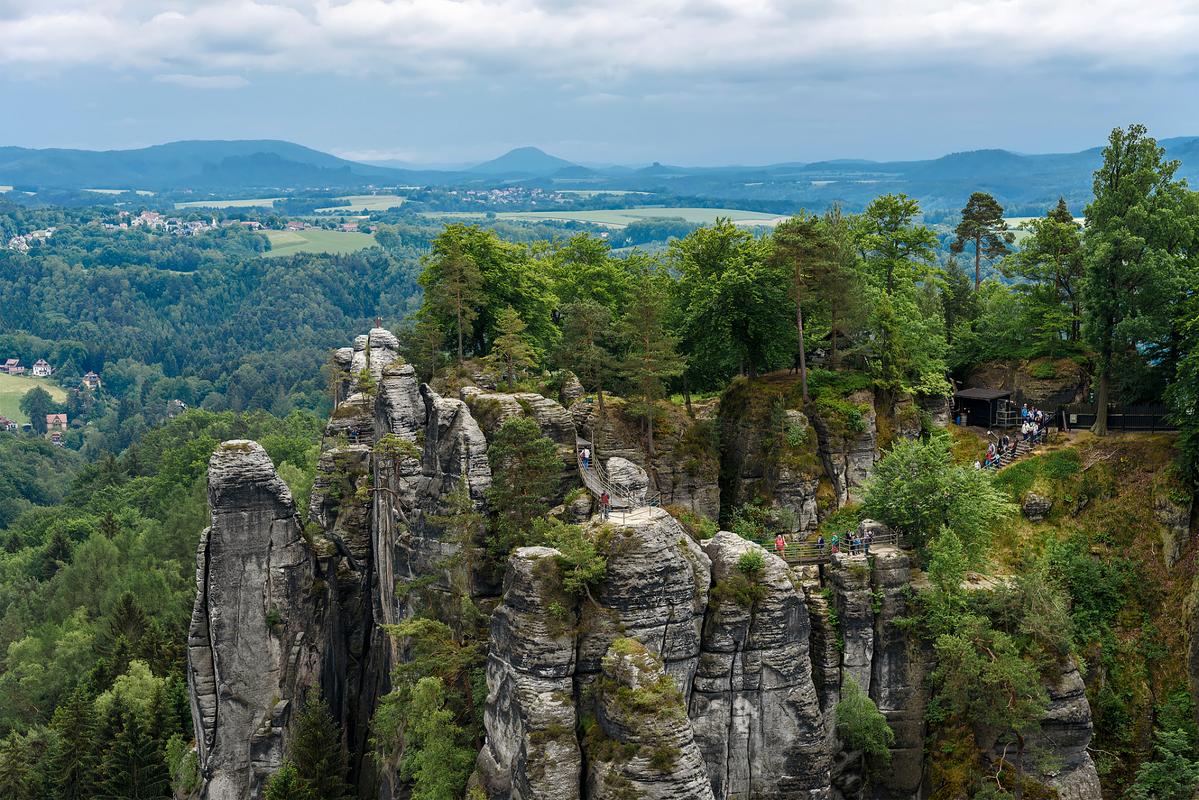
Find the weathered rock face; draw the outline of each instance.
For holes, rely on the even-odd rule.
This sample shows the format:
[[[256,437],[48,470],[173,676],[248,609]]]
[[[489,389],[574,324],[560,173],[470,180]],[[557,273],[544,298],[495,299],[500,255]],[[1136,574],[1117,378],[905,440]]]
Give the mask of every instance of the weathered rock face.
[[[631,639],[617,639],[604,656],[602,677],[597,681],[597,717],[594,729],[588,734],[589,766],[587,778],[587,796],[593,800],[622,800],[631,796],[648,800],[712,800],[714,796],[705,766],[687,718],[682,696],[673,680],[663,672],[661,662],[640,643]]]
[[[1042,721],[1040,732],[1027,738],[1023,768],[1027,775],[1057,790],[1061,800],[1098,800],[1102,797],[1098,773],[1087,748],[1090,743],[1093,729],[1090,708],[1085,696],[1085,685],[1073,661],[1062,664],[1060,676],[1047,685],[1050,705]],[[1053,766],[1047,771],[1041,753],[1051,753]],[[996,744],[992,754],[996,759],[1003,755],[1003,746]],[[1010,745],[1005,756],[1010,762],[1014,757]]]
[[[619,398],[611,397],[607,399],[603,425],[599,424],[598,410],[594,402],[582,399],[571,406],[570,411],[580,436],[593,443],[593,449],[599,458],[619,457],[634,463],[649,475],[652,493],[659,493],[662,506],[676,505],[717,520],[720,512],[719,459],[712,420],[701,410],[693,421],[681,409],[669,408],[669,420],[656,428],[654,443],[655,454],[652,460],[647,456],[639,421],[628,417]]]
[[[256,443],[241,440],[223,443],[209,462],[209,499],[212,509],[212,525],[203,535],[197,557],[198,592],[189,632],[188,677],[203,783],[200,797],[213,800],[239,800],[258,797],[265,779],[282,763],[288,726],[307,689],[317,686],[323,657],[322,616],[313,590],[317,559],[303,538],[290,492],[276,473],[267,453]]]
[[[828,796],[830,785],[830,755],[809,657],[809,621],[805,604],[784,562],[732,533],[722,532],[703,544],[712,564],[713,590],[703,632],[703,647],[688,710],[695,737],[707,765],[713,791],[717,798],[812,798]],[[757,553],[765,564],[755,579],[757,598],[747,607],[728,593],[728,587],[739,577],[739,560],[747,553]]]
[[[542,434],[554,442],[564,464],[559,481],[559,500],[572,488],[578,485],[576,446],[577,436],[573,418],[565,408],[555,401],[535,393],[522,393],[508,394],[492,392],[483,392],[473,387],[467,387],[461,390],[461,395],[486,437],[493,437],[498,428],[507,420],[525,415],[536,422]]]
[[[812,422],[819,436],[819,451],[827,475],[832,482],[836,495],[838,507],[861,499],[858,492],[871,473],[877,457],[877,427],[872,393],[866,389],[849,395],[846,402],[856,407],[859,419],[851,426],[844,420],[816,412],[812,413]]]
[[[1052,410],[1060,405],[1083,401],[1090,383],[1084,368],[1069,359],[1059,359],[1054,361],[1042,360],[1039,365],[1025,363],[993,362],[977,366],[965,379],[964,387],[1013,390],[1013,400],[1018,403],[1026,402],[1039,407]]]
[[[570,601],[563,597],[570,619],[559,619],[546,601],[557,594],[556,550],[542,547],[528,547],[517,550],[510,560],[504,582],[504,600],[492,616],[487,669],[488,693],[485,726],[489,736],[476,764],[485,790],[491,798],[570,800],[578,797],[583,762],[575,733],[577,720],[574,699],[575,638],[572,630],[573,612]]]
[[[928,697],[925,687],[925,655],[895,623],[910,614],[907,598],[911,579],[911,557],[904,551],[889,547],[879,547],[874,554],[871,579],[873,607],[877,609],[874,615],[874,640],[869,693],[895,734],[889,766],[879,766],[875,783],[895,797],[914,797],[921,786],[925,732],[924,715]]]
[[[1153,489],[1154,516],[1162,526],[1163,555],[1167,566],[1173,566],[1180,558],[1183,550],[1190,540],[1192,533],[1191,522],[1194,508],[1194,497],[1183,498],[1170,491],[1170,484],[1164,482]]]
[[[708,599],[709,564],[707,556],[698,548],[675,519],[660,508],[643,508],[634,514],[614,516],[606,578],[591,602],[582,605],[578,645],[577,672],[598,675],[604,654],[615,639],[623,637],[637,639],[665,662],[665,669],[685,693],[689,692],[700,651],[701,628]]]
[[[607,459],[605,467],[610,483],[629,496],[636,505],[641,505],[645,503],[647,493],[650,481],[644,470],[634,463],[618,456]]]

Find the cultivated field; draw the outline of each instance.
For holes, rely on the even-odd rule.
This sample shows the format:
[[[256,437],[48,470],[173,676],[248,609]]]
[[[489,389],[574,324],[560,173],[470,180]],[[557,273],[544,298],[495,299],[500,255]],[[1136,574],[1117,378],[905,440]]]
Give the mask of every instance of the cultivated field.
[[[285,256],[301,253],[321,253],[340,254],[353,252],[374,246],[376,241],[373,236],[367,233],[315,229],[300,231],[264,231],[272,245],[272,250],[263,255],[268,256]]]
[[[82,190],[87,192],[106,195],[118,195],[126,193],[131,190],[125,189],[95,188],[90,188]],[[154,196],[155,192],[147,190],[134,190],[134,193],[140,196]]]
[[[402,205],[404,197],[392,194],[380,194],[378,195],[359,195],[339,197],[338,200],[345,200],[349,202],[350,206],[338,206],[316,209],[317,212],[324,212],[383,211]]]
[[[579,211],[513,212],[496,213],[496,217],[500,219],[535,221],[576,221],[622,229],[632,223],[651,219],[674,218],[697,224],[711,224],[718,218],[730,218],[736,225],[753,226],[773,226],[789,217],[783,215],[723,208],[677,208],[653,206],[644,206],[635,208]],[[430,217],[480,218],[485,215],[475,212],[450,212],[446,213],[428,212]]]
[[[284,198],[252,198],[248,199],[210,200],[179,202],[174,203],[176,208],[233,208],[272,207],[275,200],[280,200]]]
[[[40,387],[48,391],[54,400],[60,402],[65,401],[67,396],[65,390],[47,380],[21,376],[12,376],[5,374],[0,374],[0,415],[19,422],[29,422],[28,418],[20,409],[19,404],[24,395],[33,388]]]

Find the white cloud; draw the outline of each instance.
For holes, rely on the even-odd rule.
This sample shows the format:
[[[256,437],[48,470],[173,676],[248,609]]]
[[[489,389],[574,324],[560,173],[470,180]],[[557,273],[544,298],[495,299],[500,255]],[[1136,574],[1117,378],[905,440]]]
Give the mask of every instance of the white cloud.
[[[431,82],[514,73],[582,84],[580,94],[604,92],[613,82],[641,77],[804,74],[806,70],[878,71],[925,66],[949,69],[974,62],[997,68],[1046,61],[1066,61],[1080,68],[1131,68],[1156,72],[1188,67],[1199,55],[1199,5],[1187,0],[1057,0],[688,0],[606,0],[597,3],[560,0],[105,0],[0,0],[0,64],[46,67],[86,65],[153,71],[193,87],[224,87],[233,73],[337,73]]]
[[[161,74],[155,76],[154,80],[158,82],[178,85],[189,88],[206,89],[233,89],[242,88],[249,85],[249,81],[240,75],[202,75],[180,74]]]

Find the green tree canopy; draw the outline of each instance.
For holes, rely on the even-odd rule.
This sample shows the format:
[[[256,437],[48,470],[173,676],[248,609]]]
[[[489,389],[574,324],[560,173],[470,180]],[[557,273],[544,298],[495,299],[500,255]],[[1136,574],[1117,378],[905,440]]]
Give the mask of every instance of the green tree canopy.
[[[882,521],[904,534],[912,544],[922,551],[943,528],[953,531],[961,543],[972,564],[979,563],[997,524],[1015,512],[1015,506],[1003,492],[994,486],[989,472],[952,463],[947,436],[935,436],[926,441],[900,439],[875,467],[874,473],[866,487],[863,510],[867,516]]]
[[[1007,255],[1010,251],[1009,245],[1014,241],[1014,234],[1009,231],[1003,216],[1003,208],[992,195],[984,192],[973,192],[961,214],[961,219],[955,230],[956,237],[951,246],[951,251],[956,254],[962,253],[968,243],[973,245],[975,266],[974,277],[974,289],[978,289],[981,283],[981,264],[983,258],[993,259]]]

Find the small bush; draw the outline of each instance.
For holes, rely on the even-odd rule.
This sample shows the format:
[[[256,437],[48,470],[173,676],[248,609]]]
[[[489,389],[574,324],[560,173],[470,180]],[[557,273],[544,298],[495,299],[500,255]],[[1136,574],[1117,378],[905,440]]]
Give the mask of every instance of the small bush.
[[[757,577],[761,572],[765,565],[765,560],[761,552],[757,550],[751,550],[742,554],[738,560],[737,565],[737,570],[743,574],[750,577]]]

